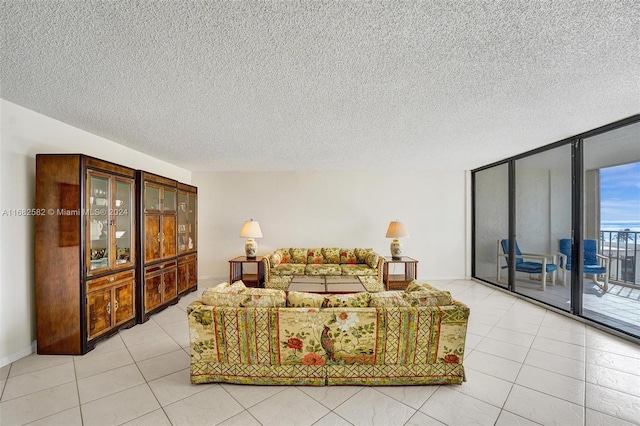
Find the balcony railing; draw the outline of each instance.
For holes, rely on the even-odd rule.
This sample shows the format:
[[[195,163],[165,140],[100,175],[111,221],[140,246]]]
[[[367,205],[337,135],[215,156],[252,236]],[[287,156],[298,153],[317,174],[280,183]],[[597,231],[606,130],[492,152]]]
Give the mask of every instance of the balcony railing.
[[[640,250],[639,232],[631,231],[600,231],[599,253],[610,258],[609,265],[609,280],[620,284],[625,285],[637,286],[640,285],[640,268],[638,267]]]

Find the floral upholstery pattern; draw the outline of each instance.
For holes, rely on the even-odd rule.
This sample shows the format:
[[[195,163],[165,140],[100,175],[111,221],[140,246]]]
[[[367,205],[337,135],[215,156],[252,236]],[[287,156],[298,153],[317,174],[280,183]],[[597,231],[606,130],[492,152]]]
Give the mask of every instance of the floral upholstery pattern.
[[[339,264],[307,264],[305,268],[305,275],[342,275],[342,270]]]
[[[354,251],[357,261],[357,263],[366,263],[366,259],[369,253],[373,252],[373,248],[355,248]]]
[[[239,294],[241,289],[239,285],[230,286],[226,281],[216,286],[204,290],[201,299],[203,303],[213,306],[235,306],[239,307],[247,298],[247,296]]]
[[[265,274],[265,282],[269,282],[274,277],[297,275],[343,275],[376,276],[381,283],[383,273],[384,257],[377,254],[370,248],[350,248],[322,247],[320,248],[279,248],[264,256],[262,261]],[[275,285],[267,285],[271,288],[280,288]]]
[[[284,275],[282,276],[272,276],[268,283],[269,284],[268,288],[272,289],[287,290],[292,280],[293,275]]]
[[[324,257],[326,263],[339,264],[340,262],[340,249],[338,248],[322,248],[322,253]]]
[[[305,275],[306,264],[282,263],[275,268],[271,268],[270,273],[272,275],[280,276],[285,275]]]
[[[289,307],[308,307],[321,308],[325,299],[325,294],[291,291],[289,291],[287,295],[287,303]]]
[[[306,264],[307,262],[307,249],[305,248],[292,248],[290,249],[291,255],[291,262],[301,264],[299,263]]]
[[[322,307],[348,307],[361,308],[368,307],[371,297],[370,293],[366,292],[358,292],[360,293],[342,294],[327,294],[323,295],[324,299]]]
[[[365,264],[341,264],[342,275],[365,275],[363,276],[372,275],[377,275],[377,270],[372,268]]]
[[[411,306],[432,306],[447,305],[451,304],[453,300],[450,292],[440,290],[424,281],[414,280],[410,282],[402,296]]]
[[[383,282],[376,276],[360,276],[360,280],[367,291],[371,293],[377,292],[381,292],[385,290]]]
[[[406,307],[411,306],[402,296],[403,292],[401,291],[382,291],[384,292],[372,293],[371,298],[369,306],[374,307],[399,306],[402,306]]]
[[[307,250],[307,259],[305,263],[310,264],[321,264],[325,263],[325,260],[321,248],[311,248]]]
[[[286,307],[286,293],[282,290],[258,288],[247,288],[242,290],[240,294],[251,296],[242,301],[240,306],[247,307]]]
[[[343,264],[356,264],[357,262],[357,258],[355,254],[355,249],[341,249],[340,252],[340,263]]]
[[[390,306],[357,308],[353,307],[320,308],[307,306],[282,308],[210,306],[196,300],[187,308],[190,333],[191,371],[191,383],[219,383],[295,385],[384,385],[461,384],[465,379],[463,363],[466,332],[469,309],[458,301],[446,306],[420,307],[402,307]]]

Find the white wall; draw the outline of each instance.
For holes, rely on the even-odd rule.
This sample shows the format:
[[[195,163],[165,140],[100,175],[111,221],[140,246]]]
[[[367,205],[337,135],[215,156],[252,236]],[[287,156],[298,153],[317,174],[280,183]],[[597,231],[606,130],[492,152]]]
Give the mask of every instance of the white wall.
[[[82,153],[136,169],[141,169],[187,183],[191,182],[191,172],[52,119],[4,100],[0,100],[0,165],[0,212],[2,212],[0,230],[0,365],[5,365],[30,353],[34,350],[35,328],[34,295],[34,217],[18,217],[9,215],[4,210],[33,208],[35,203],[35,154],[40,153]]]
[[[198,187],[199,201],[199,235],[198,258],[200,279],[211,277],[228,279],[229,269],[228,259],[244,254],[244,240],[238,236],[243,222],[252,218],[260,223],[264,238],[257,239],[259,256],[280,247],[372,247],[382,255],[389,255],[390,240],[384,237],[390,221],[397,219],[405,223],[411,237],[400,240],[404,246],[404,254],[419,260],[418,277],[424,279],[457,279],[466,277],[466,176],[465,171],[432,170],[428,171],[362,172],[309,171],[303,172],[193,172],[192,183]],[[401,272],[400,265],[395,265],[397,273]]]

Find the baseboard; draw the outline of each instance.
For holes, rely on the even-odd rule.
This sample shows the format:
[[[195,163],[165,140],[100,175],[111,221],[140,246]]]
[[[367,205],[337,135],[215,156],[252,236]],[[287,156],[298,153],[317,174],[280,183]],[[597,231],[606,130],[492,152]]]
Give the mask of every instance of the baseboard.
[[[31,354],[36,352],[37,348],[37,341],[34,340],[31,344],[31,346],[8,356],[3,358],[0,361],[0,367],[3,367],[12,363]]]

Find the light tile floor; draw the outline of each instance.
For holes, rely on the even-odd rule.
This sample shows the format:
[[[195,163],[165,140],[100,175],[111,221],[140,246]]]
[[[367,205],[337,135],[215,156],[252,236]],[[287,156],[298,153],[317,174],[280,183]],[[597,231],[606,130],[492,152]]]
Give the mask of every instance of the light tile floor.
[[[145,323],[111,337],[84,356],[42,356],[33,354],[0,369],[0,424],[4,426],[23,424],[44,425],[264,425],[640,425],[640,346],[479,283],[468,281],[431,281],[435,286],[451,291],[455,298],[467,304],[471,309],[464,365],[468,381],[459,386],[345,387],[252,386],[219,384],[193,385],[189,383],[189,362],[186,308],[206,286],[220,282],[211,281]]]

